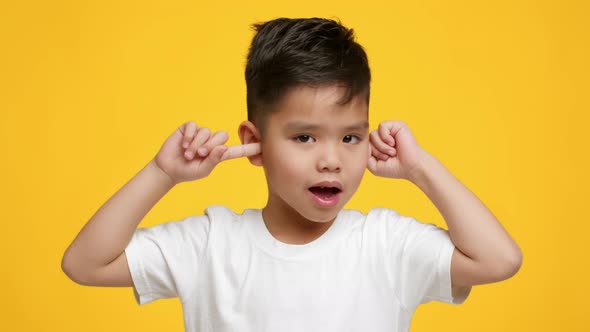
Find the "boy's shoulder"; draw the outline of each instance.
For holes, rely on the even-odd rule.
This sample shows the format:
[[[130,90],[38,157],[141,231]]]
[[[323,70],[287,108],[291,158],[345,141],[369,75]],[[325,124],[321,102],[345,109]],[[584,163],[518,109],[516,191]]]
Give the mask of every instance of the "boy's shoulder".
[[[322,250],[335,244],[339,244],[347,247],[361,246],[370,251],[379,252],[397,253],[408,252],[415,248],[419,251],[429,253],[439,250],[440,246],[449,242],[447,231],[433,224],[421,222],[411,217],[403,215],[392,209],[379,207],[370,209],[367,213],[352,209],[344,209],[340,211],[336,220],[323,235],[304,248],[295,247],[278,243],[266,227],[262,217],[262,209],[246,209],[240,214],[225,206],[214,205],[207,208],[205,212],[209,221],[208,244],[217,248],[226,248],[228,252],[238,248],[247,248],[253,243],[266,250],[270,255],[284,257],[303,256],[316,250]]]

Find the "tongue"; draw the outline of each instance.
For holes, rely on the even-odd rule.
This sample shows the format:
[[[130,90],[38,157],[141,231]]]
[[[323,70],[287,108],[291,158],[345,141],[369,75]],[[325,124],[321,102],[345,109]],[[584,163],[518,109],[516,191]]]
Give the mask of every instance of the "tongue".
[[[308,189],[314,194],[323,198],[329,198],[333,196],[334,196],[336,190],[335,190],[332,188],[310,187],[312,188]]]

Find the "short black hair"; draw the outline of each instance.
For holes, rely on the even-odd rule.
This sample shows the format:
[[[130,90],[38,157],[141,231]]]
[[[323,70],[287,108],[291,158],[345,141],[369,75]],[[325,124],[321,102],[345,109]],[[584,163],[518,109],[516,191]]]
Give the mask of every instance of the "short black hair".
[[[369,104],[371,74],[366,53],[361,45],[356,42],[353,29],[348,29],[338,21],[322,18],[278,18],[266,22],[253,24],[252,27],[256,32],[248,52],[245,74],[247,89],[247,101],[248,119],[264,131],[265,115],[274,110],[273,106],[294,86],[305,84],[313,86],[334,83],[345,86],[347,91],[339,103],[346,104],[357,95],[364,94],[367,105]]]

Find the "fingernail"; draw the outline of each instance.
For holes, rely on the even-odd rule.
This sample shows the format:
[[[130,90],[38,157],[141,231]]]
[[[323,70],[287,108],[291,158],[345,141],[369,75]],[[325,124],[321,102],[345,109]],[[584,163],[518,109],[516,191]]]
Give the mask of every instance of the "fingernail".
[[[392,156],[393,156],[397,153],[395,152],[397,151],[391,149],[387,150],[388,154]]]
[[[203,147],[201,148],[199,148],[197,152],[198,152],[199,155],[204,156],[207,154],[207,149]]]
[[[187,148],[189,144],[188,142],[183,142],[182,146],[184,147],[182,148]]]
[[[193,153],[189,151],[188,150],[185,154],[185,155],[188,159],[192,159],[193,157]]]

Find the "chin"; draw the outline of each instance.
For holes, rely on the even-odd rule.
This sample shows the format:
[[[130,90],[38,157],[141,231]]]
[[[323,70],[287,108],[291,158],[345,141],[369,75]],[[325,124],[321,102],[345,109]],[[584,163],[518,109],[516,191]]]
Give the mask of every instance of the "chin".
[[[342,209],[342,207],[326,209],[319,209],[314,207],[312,211],[306,211],[306,213],[300,213],[304,218],[310,221],[317,223],[327,223],[332,221],[336,218],[338,214]]]

